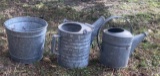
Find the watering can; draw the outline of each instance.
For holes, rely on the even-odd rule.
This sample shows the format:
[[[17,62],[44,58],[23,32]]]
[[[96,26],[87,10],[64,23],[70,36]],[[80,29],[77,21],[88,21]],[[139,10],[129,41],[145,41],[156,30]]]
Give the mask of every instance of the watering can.
[[[82,68],[87,66],[88,65],[89,57],[90,47],[91,43],[96,36],[99,28],[104,24],[105,20],[105,19],[102,15],[97,21],[92,24],[92,25],[87,23],[83,23],[71,21],[66,21],[59,25],[58,28],[58,34],[53,35],[51,47],[52,54],[53,53],[57,55],[58,64],[63,67],[71,69],[78,68]],[[56,46],[58,46],[57,50],[56,51]]]
[[[121,68],[126,67],[128,63],[129,57],[133,52],[134,50],[138,45],[144,38],[145,37],[147,36],[147,32],[141,33],[143,34],[135,35],[135,36],[131,33],[132,31],[132,27],[130,24],[130,31],[127,30],[123,28],[118,27],[114,27],[106,29],[103,30],[102,44],[100,46],[99,39],[97,39],[98,45],[99,43],[100,53],[100,62],[106,66],[110,67],[111,68]],[[112,16],[108,18],[107,18],[105,22],[106,23],[113,19],[118,18],[123,18],[119,16]],[[125,20],[129,23],[127,20],[127,19]],[[102,29],[102,26],[101,27]],[[100,32],[100,29],[99,30]]]

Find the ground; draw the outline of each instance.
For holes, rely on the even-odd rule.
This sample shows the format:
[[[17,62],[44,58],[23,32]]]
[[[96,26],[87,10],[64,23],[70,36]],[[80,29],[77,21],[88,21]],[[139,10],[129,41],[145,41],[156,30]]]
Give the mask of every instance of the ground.
[[[110,0],[87,0],[83,2],[79,0],[45,0],[40,1],[18,0],[0,0],[0,22],[2,26],[0,26],[0,76],[160,76],[160,20],[160,4],[159,0],[117,0],[118,1]],[[103,15],[107,18],[111,15],[121,15],[127,17],[132,25],[134,34],[138,34],[148,30],[149,34],[140,45],[136,48],[134,53],[131,56],[127,67],[117,70],[108,68],[100,64],[98,60],[99,50],[95,40],[93,43],[90,54],[90,59],[88,67],[81,69],[66,69],[58,65],[56,61],[56,56],[50,53],[50,44],[52,35],[56,33],[57,27],[63,20],[65,18],[76,21],[92,23],[98,18]],[[7,36],[3,25],[4,21],[10,18],[16,17],[19,16],[29,16],[42,17],[49,23],[48,30],[46,36],[46,40],[43,59],[41,61],[28,65],[17,63],[11,60],[9,57],[8,51]]]

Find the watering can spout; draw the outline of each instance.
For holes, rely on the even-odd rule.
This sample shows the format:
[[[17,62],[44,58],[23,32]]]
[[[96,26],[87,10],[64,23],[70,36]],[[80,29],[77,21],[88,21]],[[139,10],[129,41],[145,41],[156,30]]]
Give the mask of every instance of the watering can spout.
[[[134,50],[138,45],[141,41],[142,43],[142,41],[148,34],[149,33],[145,32],[144,33],[137,35],[133,38],[133,40],[131,48],[130,54],[132,54]]]
[[[105,21],[105,17],[103,16],[102,16],[94,22],[91,26],[93,27],[93,30],[91,38],[91,44],[92,42],[96,36],[100,27],[104,25]]]

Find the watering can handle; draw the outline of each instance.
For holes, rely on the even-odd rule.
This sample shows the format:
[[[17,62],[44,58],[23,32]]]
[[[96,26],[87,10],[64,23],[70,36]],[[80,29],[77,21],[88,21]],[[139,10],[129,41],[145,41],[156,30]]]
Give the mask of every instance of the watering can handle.
[[[105,25],[104,24],[108,23],[109,21],[113,19],[122,18],[126,20],[126,21],[130,26],[130,31],[132,34],[133,30],[131,29],[133,29],[132,25],[130,23],[125,17],[119,16],[110,16],[110,17],[106,19],[104,23],[103,26],[102,25],[98,30],[97,37],[97,41],[99,49],[101,50],[101,47],[99,41],[99,36],[98,38],[99,34],[100,30],[101,32],[101,28]]]
[[[56,51],[56,47],[57,41],[55,40],[59,39],[60,36],[58,35],[53,35],[51,45],[51,52],[54,54],[58,55],[60,54]]]
[[[133,28],[129,21],[124,17],[120,16],[112,16],[106,19],[104,24],[108,23],[110,20],[120,18],[127,20],[126,21],[130,26],[130,32],[132,33],[133,32]],[[102,28],[102,27],[101,26],[101,28]],[[99,29],[99,31],[100,31],[100,30]]]

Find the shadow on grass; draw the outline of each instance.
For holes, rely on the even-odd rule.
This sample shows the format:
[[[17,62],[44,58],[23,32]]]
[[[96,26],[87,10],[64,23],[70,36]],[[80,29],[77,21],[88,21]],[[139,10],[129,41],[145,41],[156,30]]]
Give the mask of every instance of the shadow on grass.
[[[62,22],[64,18],[70,19],[71,20],[83,22],[87,22],[91,23],[93,22],[102,15],[103,15],[106,17],[110,16],[111,15],[107,7],[106,7],[102,4],[98,3],[91,7],[87,7],[83,9],[81,10],[83,11],[77,11],[69,6],[61,7],[60,7],[56,5],[52,4],[52,2],[45,2],[42,8],[38,8],[34,5],[41,3],[40,2],[36,2],[34,3],[30,2],[30,5],[32,6],[24,7],[17,7],[19,6],[23,6],[23,4],[20,4],[19,3],[13,13],[12,11],[6,14],[7,13],[3,13],[6,15],[10,14],[12,17],[19,16],[34,16],[39,17],[43,16],[45,20],[47,20],[49,24],[48,28],[48,32],[52,32],[48,34],[47,33],[46,43],[45,47],[46,45],[45,51],[50,49],[47,49],[50,45],[52,33],[53,31],[54,33],[57,28],[58,24]],[[113,71],[113,69],[110,69],[104,66],[99,63],[98,59],[94,59],[90,61],[88,67],[83,69],[81,69],[69,70],[59,66],[57,62],[56,58],[51,56],[50,59],[51,57],[52,62],[48,63],[49,62],[44,62],[43,60],[34,64],[32,67],[27,65],[27,66],[22,65],[22,66],[17,69],[20,70],[26,70],[25,73],[33,75],[36,73],[36,75],[59,75],[69,75],[73,76],[78,75],[84,76],[91,75],[91,76],[96,75],[100,75],[105,72],[109,73],[110,75]],[[153,22],[157,26],[158,26],[160,19],[160,15],[149,14],[140,13],[142,14],[131,15],[127,16],[130,20],[131,24],[132,24],[135,31],[138,31],[135,33],[140,33],[150,28]],[[8,58],[8,52],[6,53],[2,53],[0,54],[0,58]],[[154,60],[152,61],[157,62],[159,58],[159,53],[153,55]],[[154,49],[151,49],[152,50],[157,48],[157,46],[150,45],[146,47],[145,48],[150,50],[151,47]],[[5,18],[1,18],[1,25],[7,19],[11,17],[7,16]],[[11,65],[15,67],[18,67],[18,65],[13,65],[11,61],[10,63],[7,62],[11,60],[7,59],[8,61],[6,61],[8,65]],[[80,0],[76,2],[75,5],[70,5],[72,6],[76,6],[81,4]],[[0,46],[0,49],[4,49],[4,45],[2,45],[8,43],[6,42]],[[3,10],[8,9],[9,5],[8,4],[7,8],[3,8]],[[158,66],[158,63],[152,63],[156,66]],[[108,24],[112,25],[114,24],[111,22]],[[47,53],[43,56],[48,56],[48,53]],[[120,25],[119,23],[117,24],[115,23],[114,25]],[[1,37],[5,37],[5,35],[1,35]],[[63,2],[59,3],[58,1],[57,3],[62,4],[63,4]],[[155,28],[154,28],[154,30],[160,30]],[[128,68],[132,68],[134,67],[130,67]],[[131,71],[133,70],[130,70],[127,72]],[[22,72],[18,72],[16,73],[20,73]],[[141,48],[144,50],[146,49]],[[140,56],[141,54],[137,55]],[[21,14],[19,13],[22,12]],[[145,54],[147,53],[146,51]]]

